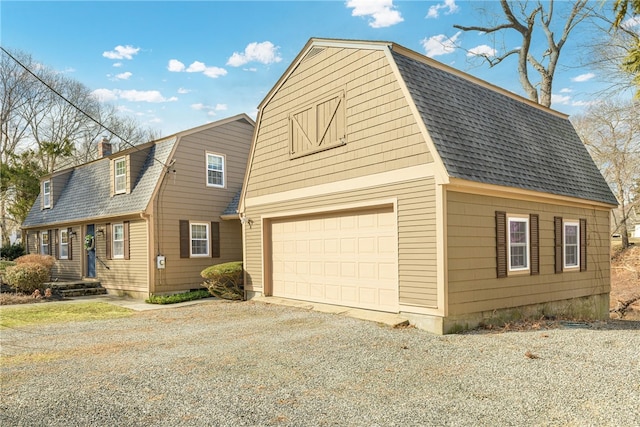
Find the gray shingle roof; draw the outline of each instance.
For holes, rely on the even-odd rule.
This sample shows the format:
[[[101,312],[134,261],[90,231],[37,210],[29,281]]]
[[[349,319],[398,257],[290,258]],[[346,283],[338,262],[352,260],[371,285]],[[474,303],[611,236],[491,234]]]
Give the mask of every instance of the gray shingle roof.
[[[111,216],[125,215],[140,212],[146,209],[160,176],[164,170],[163,164],[167,163],[168,157],[178,138],[173,137],[160,141],[149,148],[149,152],[130,193],[110,197],[110,164],[109,159],[102,159],[74,168],[67,182],[52,209],[40,209],[41,203],[39,195],[22,225],[23,228],[76,221],[82,221]]]
[[[238,208],[241,195],[242,191],[242,187],[241,189],[237,191],[233,198],[226,208],[222,214],[223,216],[232,215],[237,215]]]
[[[617,205],[616,199],[568,119],[535,107],[454,74],[392,51],[394,59],[441,158],[450,176],[478,182],[519,188]]]

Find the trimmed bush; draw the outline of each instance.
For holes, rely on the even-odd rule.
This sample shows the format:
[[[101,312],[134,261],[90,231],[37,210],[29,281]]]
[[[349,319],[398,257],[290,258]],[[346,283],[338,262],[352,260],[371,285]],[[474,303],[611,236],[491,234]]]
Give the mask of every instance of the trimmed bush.
[[[25,254],[25,250],[23,245],[18,243],[7,245],[2,246],[0,250],[0,258],[5,260],[12,261],[21,256]]]
[[[48,255],[32,254],[27,254],[15,259],[16,264],[35,263],[41,265],[50,271],[54,264],[55,264],[55,260],[52,256]]]
[[[42,287],[43,284],[49,280],[50,274],[50,270],[41,264],[32,262],[24,262],[13,266],[7,267],[3,275],[3,280],[5,281],[13,288],[17,291],[25,293],[32,293],[36,290]]]
[[[203,284],[213,296],[225,299],[234,300],[244,300],[243,275],[243,264],[240,260],[236,262],[232,262],[214,265],[202,270],[201,275],[205,280]]]

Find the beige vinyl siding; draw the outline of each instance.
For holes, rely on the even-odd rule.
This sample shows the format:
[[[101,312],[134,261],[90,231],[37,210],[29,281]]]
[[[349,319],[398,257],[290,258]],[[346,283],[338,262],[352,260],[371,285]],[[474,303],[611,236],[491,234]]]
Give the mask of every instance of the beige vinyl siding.
[[[242,260],[242,235],[239,220],[221,220],[220,216],[242,186],[250,144],[253,132],[253,126],[244,120],[238,120],[181,137],[174,155],[175,162],[172,168],[177,172],[165,175],[158,192],[157,200],[153,207],[157,232],[156,246],[152,255],[155,269],[155,256],[158,252],[166,257],[166,269],[156,271],[156,283],[151,292],[160,293],[178,290],[187,290],[200,287],[202,280],[200,273],[203,269],[211,265],[226,262]],[[179,220],[203,222],[220,222],[220,258],[180,258],[179,243]],[[206,153],[218,154],[225,156],[225,188],[207,187]]]
[[[326,48],[310,58],[303,60],[264,107],[261,116],[246,194],[248,198],[336,181],[432,162],[432,158],[394,74],[382,51],[334,48]],[[289,115],[325,96],[344,91],[346,107],[346,144],[320,152],[290,159]]]
[[[82,276],[82,262],[85,255],[83,244],[83,237],[81,227],[77,226],[72,226],[70,230],[76,232],[76,236],[70,236],[71,258],[73,259],[56,259],[55,265],[52,269],[52,280],[79,280]],[[60,239],[59,234],[61,229],[65,229],[70,227],[57,227],[58,237],[54,239],[55,247],[53,253],[55,257],[59,251],[59,245]]]
[[[107,259],[106,252],[106,244],[107,234],[102,235],[96,231],[102,229],[106,230],[106,223],[95,223],[96,235],[95,239],[96,257],[96,277],[104,287],[110,290],[135,291],[147,291],[147,262],[149,255],[147,248],[147,241],[146,222],[142,220],[129,219],[129,237],[130,259]],[[128,220],[124,219],[116,219],[109,221],[112,225]]]
[[[448,191],[447,196],[448,287],[449,314],[454,315],[554,301],[609,292],[609,211],[565,206],[538,202],[531,202]],[[509,214],[539,214],[540,274],[515,276],[498,279],[496,275],[496,257],[495,214],[496,210],[505,211]],[[572,219],[587,218],[588,261],[587,271],[554,273],[554,245],[553,222],[554,215]]]
[[[262,264],[261,215],[268,216],[284,212],[292,212],[313,209],[323,209],[356,203],[387,199],[397,198],[398,233],[398,267],[400,304],[410,304],[434,308],[437,304],[435,224],[435,184],[433,179],[424,179],[326,195],[246,208],[246,216],[255,222],[245,228],[246,238],[245,268],[247,272],[247,290],[263,292]]]

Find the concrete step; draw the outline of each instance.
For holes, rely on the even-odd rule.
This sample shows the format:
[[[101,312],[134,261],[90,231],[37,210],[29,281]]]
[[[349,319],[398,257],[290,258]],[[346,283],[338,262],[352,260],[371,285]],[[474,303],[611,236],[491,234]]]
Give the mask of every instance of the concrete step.
[[[104,288],[100,287],[93,287],[89,288],[83,288],[63,289],[59,289],[59,293],[65,298],[84,296],[97,295],[106,295],[108,291]]]
[[[42,286],[45,288],[50,287],[48,288],[59,290],[85,289],[94,288],[101,288],[100,282],[96,281],[66,281],[64,282],[52,282],[46,283]]]

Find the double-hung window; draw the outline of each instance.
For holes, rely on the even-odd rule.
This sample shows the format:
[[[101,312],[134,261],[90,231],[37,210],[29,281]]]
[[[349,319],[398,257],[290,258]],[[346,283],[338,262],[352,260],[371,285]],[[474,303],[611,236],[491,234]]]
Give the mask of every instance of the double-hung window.
[[[113,242],[113,251],[112,255],[113,259],[124,259],[124,224],[120,223],[121,224],[113,224],[113,230],[112,234]]]
[[[51,184],[50,180],[47,180],[43,182],[42,190],[43,198],[43,208],[51,208]]]
[[[49,241],[49,232],[47,231],[43,231],[45,232],[41,232],[41,249],[40,253],[43,255],[48,255],[50,254],[49,247],[50,242]]]
[[[123,157],[114,161],[114,193],[117,194],[126,193],[126,159]]]
[[[190,223],[190,230],[191,256],[195,257],[200,256],[209,256],[209,223]]]
[[[528,217],[508,217],[508,251],[509,271],[525,271],[529,269],[529,221]]]
[[[578,221],[565,221],[563,226],[564,228],[564,269],[578,268],[580,265],[580,229]]]
[[[69,259],[69,234],[68,229],[61,229],[59,239],[60,239],[59,250],[60,251],[59,256],[60,259]]]
[[[207,186],[220,187],[225,187],[225,172],[224,157],[219,155],[207,153]]]

